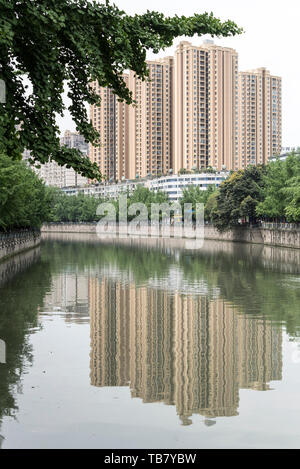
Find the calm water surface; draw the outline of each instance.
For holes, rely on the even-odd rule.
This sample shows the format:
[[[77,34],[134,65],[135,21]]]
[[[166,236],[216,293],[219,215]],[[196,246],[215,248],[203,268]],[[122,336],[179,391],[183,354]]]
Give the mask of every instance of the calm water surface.
[[[180,240],[144,240],[100,243],[95,236],[52,235],[45,239],[40,250],[32,251],[0,265],[0,338],[7,343],[7,364],[0,364],[0,448],[179,448],[300,447],[300,251],[207,241],[200,251],[193,250],[193,243]]]

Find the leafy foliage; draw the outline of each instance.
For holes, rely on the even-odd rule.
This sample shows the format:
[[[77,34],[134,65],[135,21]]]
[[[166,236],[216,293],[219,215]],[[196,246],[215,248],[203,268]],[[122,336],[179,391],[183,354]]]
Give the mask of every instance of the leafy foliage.
[[[70,196],[65,194],[61,190],[52,188],[47,188],[47,194],[48,206],[51,207],[47,221],[52,222],[94,222],[103,217],[96,214],[99,204],[106,202],[108,202],[114,206],[117,220],[119,219],[119,200],[109,199],[102,199],[100,198],[82,194]],[[159,191],[155,193],[139,185],[132,194],[127,196],[127,211],[131,205],[138,203],[143,203],[147,208],[149,216],[151,213],[151,203],[160,203],[168,202],[167,195]],[[128,220],[134,218],[134,216],[128,216]]]
[[[58,189],[48,188],[48,203],[51,208],[48,216],[47,221],[52,222],[92,222],[97,220],[96,214],[97,206],[101,203],[101,199],[90,196],[80,194],[71,196],[67,195]]]
[[[147,209],[149,218],[151,214],[151,204],[161,204],[168,203],[168,196],[164,192],[160,191],[155,192],[151,191],[147,188],[141,186],[137,186],[135,190],[131,195],[128,200],[128,207],[132,206],[132,205],[137,203],[141,203],[145,205]],[[134,219],[134,216],[130,217]]]
[[[292,154],[284,161],[278,160],[269,164],[266,169],[264,180],[263,201],[258,204],[257,209],[257,215],[273,219],[280,219],[285,218],[290,222],[300,222],[300,154]]]
[[[14,161],[7,156],[0,154],[0,229],[6,231],[14,229],[29,228],[39,228],[47,216],[48,207],[46,197],[46,189],[43,183],[35,174],[31,169],[27,168],[24,162]]]
[[[205,205],[205,220],[211,221],[216,217],[217,211],[217,202],[219,194],[219,190],[216,190],[210,194]]]
[[[256,208],[259,202],[263,200],[263,189],[264,181],[263,176],[265,172],[265,168],[261,166],[249,166],[248,168],[234,173],[225,181],[221,184],[217,198],[217,207],[214,209],[212,218],[214,223],[219,230],[226,230],[238,225],[241,218],[246,218],[253,222],[256,218]]]
[[[68,95],[71,100],[69,110],[78,130],[88,142],[99,144],[98,135],[89,121],[85,104],[100,104],[98,96],[91,90],[90,83],[97,80],[101,86],[108,87],[122,100],[132,104],[132,95],[122,79],[123,72],[129,69],[135,71],[137,76],[144,80],[148,74],[146,62],[146,51],[150,50],[157,54],[161,49],[171,46],[174,39],[179,36],[189,36],[209,34],[213,36],[231,36],[243,32],[233,21],[222,22],[211,14],[196,14],[191,17],[164,17],[161,13],[148,11],[142,15],[129,16],[107,1],[103,3],[85,0],[0,0],[0,79],[5,80],[7,91],[7,104],[0,104],[0,149],[13,159],[19,158],[24,148],[30,149],[33,161],[47,163],[49,158],[61,165],[65,165],[91,179],[101,179],[101,175],[97,166],[81,154],[78,150],[60,147],[55,116],[63,114],[65,107],[62,97],[65,83],[69,90]]]
[[[216,185],[209,185],[206,190],[202,190],[199,186],[194,185],[190,185],[185,189],[183,190],[183,194],[180,202],[182,206],[182,210],[184,210],[184,204],[192,204],[193,213],[196,214],[196,205],[201,203],[205,205],[205,209],[206,208],[208,201],[211,196],[217,192]]]

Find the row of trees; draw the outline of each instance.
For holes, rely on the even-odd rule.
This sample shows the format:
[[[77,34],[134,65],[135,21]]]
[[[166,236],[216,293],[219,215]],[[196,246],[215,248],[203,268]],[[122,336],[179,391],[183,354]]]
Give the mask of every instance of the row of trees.
[[[300,222],[300,154],[291,154],[285,161],[277,160],[265,166],[251,166],[244,170],[232,173],[227,180],[222,183],[218,189],[214,186],[209,186],[204,192],[200,187],[191,185],[183,191],[183,195],[180,201],[183,213],[184,204],[191,203],[194,214],[196,210],[196,204],[203,203],[205,207],[205,219],[213,224],[220,230],[230,229],[243,223],[255,223],[262,219],[272,221]],[[90,222],[97,221],[107,212],[97,215],[97,209],[100,203],[109,201],[91,196],[80,195],[68,196],[58,189],[45,187],[44,183],[21,161],[13,161],[5,155],[0,154],[0,230],[5,231],[26,228],[39,228],[43,222]],[[127,194],[127,208],[129,220],[142,212],[129,209],[133,204],[142,203],[146,208],[150,217],[152,204],[168,204],[168,195],[160,191],[155,193],[144,187],[139,186],[132,194]],[[120,210],[119,200],[109,200],[114,207],[118,219]]]
[[[58,189],[50,188],[48,190],[49,199],[51,199],[50,208],[47,219],[50,222],[94,222],[99,220],[109,212],[104,208],[102,215],[97,215],[97,209],[100,204],[108,203],[112,205],[118,221],[120,212],[119,200],[105,199],[81,194],[70,196],[65,194]],[[151,212],[151,204],[158,203],[168,203],[168,196],[164,193],[159,191],[155,193],[142,186],[138,186],[132,194],[127,194],[127,206],[128,220],[130,220],[140,213],[140,211],[130,213],[130,207],[134,204],[144,204],[150,217]]]
[[[97,221],[102,217],[97,215],[97,209],[100,203],[110,202],[114,207],[118,220],[119,214],[119,201],[100,199],[96,197],[84,195],[77,195],[71,196],[67,195],[59,189],[46,186],[37,176],[23,161],[14,161],[4,154],[0,154],[0,231],[5,232],[16,230],[33,228],[39,229],[44,222],[92,222]],[[161,192],[155,193],[139,185],[134,193],[127,197],[127,208],[136,203],[143,203],[151,214],[151,203],[168,203],[168,196]],[[134,212],[128,219],[134,218]]]
[[[186,189],[183,194],[181,201],[185,203],[192,203],[194,208],[197,203],[205,203],[205,219],[213,223],[219,230],[229,229],[244,223],[256,223],[260,220],[283,222],[300,222],[300,154],[294,153],[289,155],[285,161],[278,159],[265,166],[251,166],[246,169],[231,173],[228,179],[221,184],[220,188],[210,187],[205,191],[193,186]]]

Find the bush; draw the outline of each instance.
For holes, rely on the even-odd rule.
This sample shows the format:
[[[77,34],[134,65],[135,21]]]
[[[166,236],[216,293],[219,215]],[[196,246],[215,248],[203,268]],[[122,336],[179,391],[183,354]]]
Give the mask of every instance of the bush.
[[[48,210],[48,206],[46,198],[46,189],[44,184],[31,169],[29,169],[23,161],[15,161],[3,154],[0,154],[0,230],[5,231],[10,231],[16,229],[26,229],[30,228],[39,229],[44,221],[47,217]]]

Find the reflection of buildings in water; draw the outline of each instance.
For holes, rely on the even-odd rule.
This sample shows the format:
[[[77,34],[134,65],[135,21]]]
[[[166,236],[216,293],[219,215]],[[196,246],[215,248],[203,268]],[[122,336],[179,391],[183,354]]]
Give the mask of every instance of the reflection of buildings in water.
[[[148,287],[152,289],[168,290],[170,292],[178,292],[182,294],[186,294],[190,295],[194,294],[206,296],[207,295],[217,297],[220,295],[220,289],[217,287],[210,287],[204,278],[195,280],[189,279],[186,278],[183,270],[177,265],[172,265],[169,270],[167,275],[163,278],[152,278],[148,280]]]
[[[214,417],[237,415],[239,403],[239,388],[266,390],[270,381],[281,379],[282,359],[282,343],[281,332],[269,321],[238,314],[233,308],[222,300],[211,300],[203,296],[184,296],[176,293],[172,295],[164,291],[117,282],[106,279],[91,278],[89,287],[90,297],[91,331],[91,383],[95,386],[123,386],[130,385],[132,397],[142,398],[144,402],[163,402],[169,405],[175,405],[183,424],[190,424],[192,414],[198,413],[205,416],[207,425],[214,425]]]
[[[53,276],[51,292],[45,296],[43,309],[46,311],[56,311],[54,310],[62,311],[66,322],[86,322],[89,314],[89,290],[88,277],[83,274],[64,272]]]

